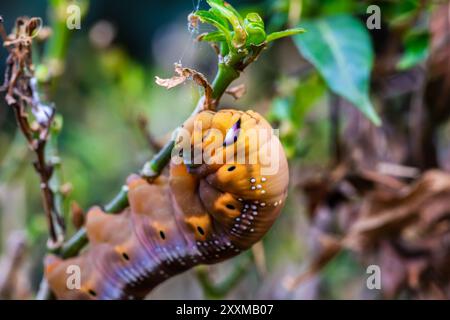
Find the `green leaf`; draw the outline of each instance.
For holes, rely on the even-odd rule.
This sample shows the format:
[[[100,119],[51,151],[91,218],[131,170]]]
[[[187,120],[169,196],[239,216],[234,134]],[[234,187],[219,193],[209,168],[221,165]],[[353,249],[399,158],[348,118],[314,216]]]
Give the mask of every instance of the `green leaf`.
[[[295,28],[291,29],[288,29],[283,31],[275,32],[272,33],[267,36],[267,42],[270,42],[281,38],[290,36],[300,34],[305,32],[305,29],[301,28]]]
[[[210,11],[216,15],[221,17],[226,18],[231,25],[234,31],[233,39],[233,43],[237,49],[245,45],[247,35],[244,28],[243,23],[242,17],[238,14],[236,10],[229,5],[225,7],[224,1],[212,0],[207,0],[207,3],[210,5],[211,9]]]
[[[424,31],[425,32],[416,32],[408,34],[405,40],[405,51],[402,57],[397,64],[397,68],[400,70],[404,70],[409,69],[415,66],[424,61],[428,58],[429,50],[429,36],[428,32]]]
[[[214,32],[206,33],[199,36],[198,39],[199,41],[212,42],[217,42],[226,41],[225,37],[222,32],[218,31],[216,31]]]
[[[222,17],[218,16],[212,12],[211,11],[199,10],[193,14],[199,18],[201,22],[210,24],[216,27],[224,36],[227,41],[228,45],[231,46],[232,40],[231,33],[229,29],[228,30],[228,26],[227,22],[222,19]]]
[[[266,41],[266,36],[264,23],[261,17],[256,13],[251,13],[247,14],[244,23],[245,29],[248,35],[246,45],[252,45],[258,46]]]
[[[211,24],[220,30],[224,31],[225,30],[229,33],[230,31],[228,27],[228,22],[222,17],[218,15],[213,12],[204,10],[199,10],[194,13],[195,16],[199,17],[202,22]]]
[[[294,36],[294,40],[298,48],[304,57],[317,68],[331,90],[349,100],[359,109],[376,125],[380,125],[381,121],[374,109],[369,97],[369,91],[370,75],[373,65],[374,54],[370,38],[367,29],[355,18],[345,15],[336,16],[301,22],[303,26],[308,32],[300,36]]]

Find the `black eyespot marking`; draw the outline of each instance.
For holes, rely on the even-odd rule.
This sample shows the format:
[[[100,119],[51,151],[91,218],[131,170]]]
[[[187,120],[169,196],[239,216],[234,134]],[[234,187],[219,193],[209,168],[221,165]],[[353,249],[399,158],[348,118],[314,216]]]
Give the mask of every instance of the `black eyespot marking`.
[[[203,236],[205,233],[203,229],[199,226],[198,225],[197,229],[199,233]]]
[[[228,172],[229,170],[230,172],[236,169],[236,166],[231,166],[228,168]]]
[[[226,207],[231,210],[235,210],[235,206],[234,206],[231,204],[227,204]]]
[[[163,232],[161,229],[160,234],[161,239],[165,240],[166,237],[164,232]]]
[[[125,260],[129,261],[130,259],[127,253],[123,252],[122,255],[122,256]]]
[[[97,295],[97,294],[94,290],[90,289],[89,288],[88,292],[91,296],[96,297]]]

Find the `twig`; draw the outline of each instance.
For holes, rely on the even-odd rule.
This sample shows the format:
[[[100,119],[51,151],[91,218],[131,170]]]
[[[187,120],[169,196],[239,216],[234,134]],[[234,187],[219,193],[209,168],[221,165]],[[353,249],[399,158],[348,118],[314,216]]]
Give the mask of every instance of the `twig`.
[[[18,127],[26,139],[30,148],[36,154],[36,160],[34,163],[34,167],[40,178],[42,200],[49,228],[49,247],[57,247],[62,244],[64,233],[64,223],[60,214],[54,204],[54,194],[50,187],[50,181],[54,169],[53,164],[46,159],[46,147],[49,137],[54,115],[54,108],[43,103],[40,99],[37,89],[37,83],[33,73],[34,68],[32,64],[31,55],[31,38],[35,30],[38,26],[36,18],[27,19],[23,18],[19,18],[16,22],[16,30],[12,38],[6,38],[4,45],[9,47],[9,55],[7,61],[8,68],[5,78],[6,102],[13,109]],[[37,122],[30,124],[29,117],[25,107],[29,107]]]

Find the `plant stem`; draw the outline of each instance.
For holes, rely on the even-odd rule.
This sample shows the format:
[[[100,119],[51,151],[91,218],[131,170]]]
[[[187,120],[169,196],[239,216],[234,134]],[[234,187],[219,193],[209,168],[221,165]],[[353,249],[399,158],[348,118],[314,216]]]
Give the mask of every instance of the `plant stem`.
[[[142,176],[149,179],[152,179],[158,176],[170,160],[172,150],[175,144],[174,138],[167,142],[160,151],[148,162],[144,166],[141,172]]]
[[[212,98],[218,101],[222,96],[230,84],[239,77],[239,71],[229,66],[224,63],[220,63],[219,65],[217,74],[212,84],[213,89],[213,93]]]
[[[123,186],[117,195],[107,204],[104,207],[105,212],[114,213],[120,212],[121,211],[126,207],[128,206],[128,196],[127,198],[128,192],[128,188],[127,186]]]

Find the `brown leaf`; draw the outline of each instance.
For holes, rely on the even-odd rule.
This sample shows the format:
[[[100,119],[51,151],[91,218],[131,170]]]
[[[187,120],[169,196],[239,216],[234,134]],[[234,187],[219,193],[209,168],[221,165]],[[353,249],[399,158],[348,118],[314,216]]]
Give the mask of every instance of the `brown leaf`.
[[[175,72],[177,75],[167,79],[163,79],[157,76],[155,78],[155,82],[160,86],[170,89],[179,85],[183,83],[188,80],[192,80],[198,85],[204,88],[205,98],[205,108],[209,110],[212,103],[212,88],[204,75],[197,71],[193,69],[187,68],[183,68],[181,64],[177,63],[175,65]]]

